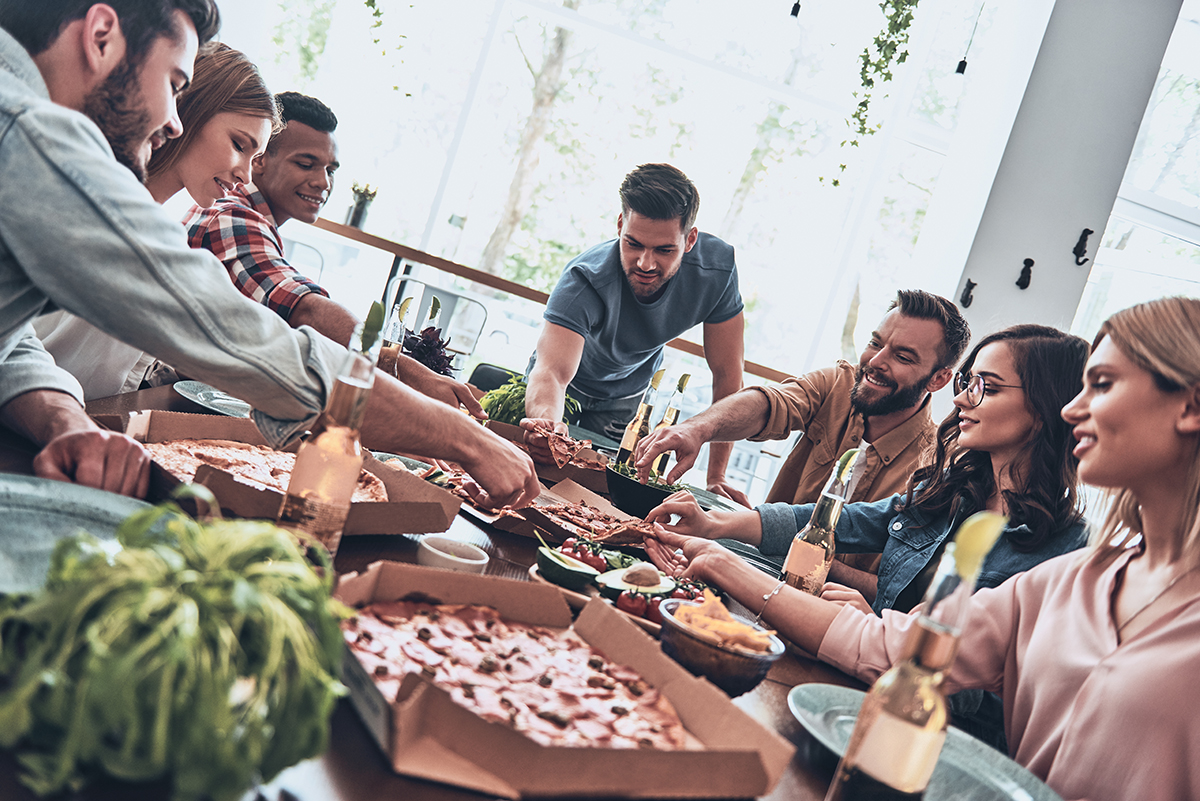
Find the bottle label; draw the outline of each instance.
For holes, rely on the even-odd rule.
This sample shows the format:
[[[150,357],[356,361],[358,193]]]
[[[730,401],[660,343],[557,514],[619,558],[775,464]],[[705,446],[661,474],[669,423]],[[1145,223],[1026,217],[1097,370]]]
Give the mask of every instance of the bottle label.
[[[920,793],[927,787],[946,737],[946,729],[924,729],[881,710],[870,720],[864,720],[860,711],[860,720],[867,726],[849,769],[858,768],[871,777],[903,793]],[[864,699],[864,710],[871,700]],[[857,725],[851,742],[858,734]]]
[[[285,496],[279,517],[279,524],[295,529],[304,535],[322,544],[332,555],[336,555],[350,506],[322,502],[311,498],[289,494]]]
[[[784,579],[791,586],[813,595],[819,595],[829,572],[831,560],[827,559],[827,554],[824,548],[809,542],[804,541],[798,537],[791,543],[783,568]]]

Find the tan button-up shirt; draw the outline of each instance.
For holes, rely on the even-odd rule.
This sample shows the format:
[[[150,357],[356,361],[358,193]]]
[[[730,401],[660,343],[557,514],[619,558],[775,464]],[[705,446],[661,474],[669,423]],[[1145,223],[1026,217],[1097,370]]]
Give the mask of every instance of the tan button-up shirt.
[[[862,447],[865,419],[851,406],[850,393],[854,383],[855,366],[840,360],[835,366],[788,379],[777,385],[752,387],[742,391],[758,391],[766,397],[770,407],[766,427],[749,439],[757,441],[786,439],[796,429],[804,432],[786,459],[767,497],[766,502],[813,503],[818,499],[836,460],[848,449]],[[929,409],[930,400],[927,396],[918,411],[904,423],[872,443],[865,456],[865,469],[852,496],[851,501],[873,501],[904,491],[911,474],[919,467],[926,450],[933,441],[936,428]]]
[[[862,447],[865,418],[851,406],[850,395],[854,383],[855,365],[840,360],[835,366],[788,379],[777,385],[751,387],[741,391],[763,393],[770,406],[766,427],[749,439],[757,441],[786,439],[796,429],[804,433],[785,460],[765,501],[804,504],[816,502],[838,458],[849,449]],[[928,395],[915,414],[899,426],[870,444],[866,451],[864,471],[852,495],[851,501],[874,501],[905,491],[910,476],[919,467],[936,434]],[[871,569],[867,561],[855,559],[853,565],[862,569]]]

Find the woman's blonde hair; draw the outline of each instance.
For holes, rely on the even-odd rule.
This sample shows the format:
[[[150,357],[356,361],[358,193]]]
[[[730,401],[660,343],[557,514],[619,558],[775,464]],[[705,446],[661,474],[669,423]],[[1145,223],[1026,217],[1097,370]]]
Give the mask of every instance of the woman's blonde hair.
[[[1103,324],[1093,343],[1093,351],[1105,337],[1109,337],[1125,356],[1152,375],[1157,387],[1164,392],[1181,392],[1200,385],[1200,298],[1168,297],[1137,305],[1116,313]],[[1101,550],[1123,547],[1129,536],[1142,531],[1142,520],[1137,501],[1128,489],[1116,489],[1107,493],[1111,505],[1104,523],[1092,536],[1092,545]],[[1190,499],[1180,523],[1182,560],[1191,565],[1200,564],[1200,436],[1196,436],[1187,466],[1188,474],[1185,492]]]
[[[282,125],[274,96],[266,85],[257,67],[242,53],[222,43],[212,42],[201,47],[195,62],[193,80],[177,101],[178,114],[183,127],[181,136],[169,140],[154,153],[148,165],[148,174],[152,177],[170,169],[179,161],[208,121],[219,113],[245,114],[271,120],[273,135]]]

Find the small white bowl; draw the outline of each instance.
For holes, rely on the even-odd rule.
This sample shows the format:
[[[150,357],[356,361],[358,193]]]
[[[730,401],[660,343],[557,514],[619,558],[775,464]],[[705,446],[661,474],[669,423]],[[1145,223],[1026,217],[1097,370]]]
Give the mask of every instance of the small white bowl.
[[[489,560],[487,553],[475,545],[440,536],[426,536],[420,540],[418,548],[418,563],[425,566],[479,573],[483,572]]]

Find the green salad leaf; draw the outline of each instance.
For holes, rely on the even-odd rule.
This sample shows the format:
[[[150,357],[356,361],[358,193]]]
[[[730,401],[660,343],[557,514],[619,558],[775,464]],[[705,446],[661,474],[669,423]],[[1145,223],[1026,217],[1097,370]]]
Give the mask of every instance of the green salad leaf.
[[[44,589],[34,595],[0,604],[0,747],[17,749],[23,781],[39,795],[75,790],[97,773],[128,781],[168,780],[174,801],[235,801],[257,781],[268,781],[286,767],[323,752],[327,744],[329,715],[344,689],[336,677],[344,648],[339,623],[347,610],[331,596],[333,572],[326,556],[322,575],[315,571],[290,535],[270,522],[240,520],[196,522],[170,502],[134,514],[118,528],[119,550],[83,533],[58,543]]]
[[[527,385],[522,377],[515,376],[502,386],[486,393],[480,400],[481,405],[491,420],[516,425],[525,417],[525,396]],[[576,419],[581,409],[579,402],[568,394],[564,399],[564,422],[569,422]]]

